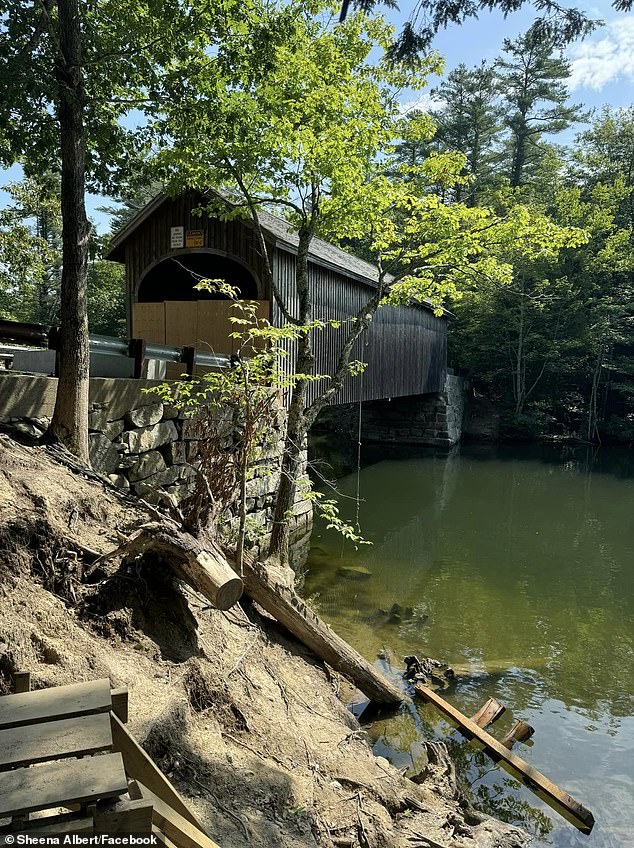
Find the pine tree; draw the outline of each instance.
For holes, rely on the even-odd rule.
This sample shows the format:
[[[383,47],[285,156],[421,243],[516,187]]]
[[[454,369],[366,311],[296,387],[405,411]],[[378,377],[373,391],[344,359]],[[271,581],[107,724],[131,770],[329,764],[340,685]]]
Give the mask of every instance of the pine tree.
[[[511,185],[515,187],[526,184],[537,171],[549,148],[542,142],[543,136],[564,131],[574,122],[585,120],[580,106],[567,104],[569,94],[566,82],[570,75],[570,65],[561,55],[557,55],[552,41],[544,40],[536,29],[531,29],[514,41],[507,39],[503,42],[506,56],[497,61],[499,85],[505,117],[505,123],[510,135],[508,142],[508,175]]]
[[[448,75],[446,80],[432,93],[440,104],[440,108],[430,112],[437,126],[435,139],[443,151],[458,151],[466,156],[466,171],[473,181],[469,186],[459,189],[457,199],[465,201],[468,205],[475,206],[483,188],[494,180],[494,166],[496,159],[496,145],[502,129],[500,108],[496,100],[495,70],[484,62],[470,71],[463,63]]]

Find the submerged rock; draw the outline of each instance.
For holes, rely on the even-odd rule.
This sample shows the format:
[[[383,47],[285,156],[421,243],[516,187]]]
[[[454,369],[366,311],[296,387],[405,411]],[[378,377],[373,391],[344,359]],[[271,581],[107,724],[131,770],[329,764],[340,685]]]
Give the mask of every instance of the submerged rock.
[[[337,575],[350,580],[365,580],[372,576],[372,572],[368,569],[362,566],[342,566],[337,569]]]

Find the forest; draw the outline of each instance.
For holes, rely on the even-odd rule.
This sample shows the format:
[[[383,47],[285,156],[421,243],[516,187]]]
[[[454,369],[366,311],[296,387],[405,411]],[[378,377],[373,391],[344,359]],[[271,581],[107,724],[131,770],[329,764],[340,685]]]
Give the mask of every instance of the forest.
[[[166,55],[168,36],[157,35],[161,20],[128,21],[151,46],[131,62],[123,80],[105,58],[96,74],[87,63],[88,188],[104,194],[104,207],[111,212],[111,232],[104,235],[88,227],[86,287],[90,332],[113,335],[125,334],[122,268],[103,259],[109,238],[162,187],[174,192],[186,184],[233,189],[246,174],[256,185],[257,203],[300,224],[292,199],[302,194],[312,162],[305,156],[301,163],[303,184],[284,173],[284,163],[296,155],[282,147],[283,121],[269,135],[246,132],[246,123],[265,127],[273,80],[288,87],[291,67],[312,88],[311,72],[325,64],[336,79],[345,61],[359,92],[369,83],[381,93],[373,115],[361,114],[359,125],[374,134],[352,166],[339,159],[334,137],[344,121],[333,120],[321,143],[322,194],[330,205],[311,218],[312,231],[364,257],[401,270],[401,288],[384,301],[430,296],[451,310],[449,364],[467,378],[474,397],[489,400],[502,417],[504,437],[524,439],[545,435],[630,443],[634,437],[632,409],[634,354],[633,306],[634,108],[590,110],[572,101],[568,88],[570,69],[558,39],[535,25],[516,40],[504,40],[497,60],[442,73],[442,59],[431,52],[412,71],[396,61],[370,68],[369,48],[386,45],[388,27],[357,13],[347,19],[348,40],[309,67],[298,59],[303,38],[326,45],[332,23],[315,25],[315,9],[299,2],[264,17],[256,2],[245,20],[206,24],[232,64],[226,91],[254,83],[248,53],[230,39],[256,40],[268,26],[268,42],[284,43],[285,56],[271,52],[271,65],[257,82],[261,88],[248,104],[210,93],[219,80],[202,64],[205,48],[173,24],[174,55]],[[4,318],[50,324],[60,321],[62,258],[61,175],[51,151],[51,133],[37,106],[52,93],[39,90],[1,140],[5,164],[21,163],[25,178],[7,187],[10,200],[0,212],[0,312]],[[377,137],[379,99],[419,91],[438,78],[421,108],[398,106],[385,137]],[[37,48],[33,67],[22,65],[2,82],[8,116],[33,69],[47,60],[46,49]],[[230,124],[245,131],[240,147],[234,138],[224,140],[234,159],[218,149],[193,157],[209,137],[217,140]],[[124,33],[112,30],[99,45],[96,31],[86,33],[88,50],[126,50]],[[410,241],[378,233],[370,214],[381,214],[389,204],[393,223]],[[219,110],[214,119],[202,108],[192,131],[191,109],[205,100]],[[301,8],[304,31],[291,33],[288,14]],[[413,202],[422,204],[415,217],[403,210]],[[433,274],[412,272],[424,259]],[[347,179],[345,204],[335,184]],[[364,209],[349,213],[351,194]],[[5,48],[7,67],[18,60]],[[175,93],[188,78],[176,108]],[[461,237],[449,238],[452,226]]]

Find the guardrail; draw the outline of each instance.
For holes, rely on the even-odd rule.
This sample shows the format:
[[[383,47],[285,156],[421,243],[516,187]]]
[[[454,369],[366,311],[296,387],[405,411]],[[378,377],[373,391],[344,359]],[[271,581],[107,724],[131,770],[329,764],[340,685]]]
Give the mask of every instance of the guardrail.
[[[89,338],[90,352],[109,356],[130,358],[134,359],[134,377],[141,379],[145,362],[150,359],[173,363],[181,363],[185,365],[186,374],[192,376],[195,366],[213,368],[230,367],[230,357],[224,354],[217,354],[198,351],[192,346],[174,347],[147,342],[141,338],[123,339],[91,334]],[[44,325],[16,322],[0,319],[0,341],[9,342],[23,346],[47,348],[57,352],[59,348],[59,326],[48,327]],[[58,369],[56,356],[56,375]]]

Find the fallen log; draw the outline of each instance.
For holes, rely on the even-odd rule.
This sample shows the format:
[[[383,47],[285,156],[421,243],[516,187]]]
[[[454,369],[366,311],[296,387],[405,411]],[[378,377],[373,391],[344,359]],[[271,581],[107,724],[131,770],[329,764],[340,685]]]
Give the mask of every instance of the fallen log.
[[[425,700],[429,702],[456,724],[463,735],[475,739],[483,745],[486,752],[494,761],[502,764],[512,775],[520,780],[530,789],[585,834],[591,832],[595,822],[593,814],[570,795],[555,784],[533,767],[511,751],[500,742],[428,687],[418,684],[414,690]]]
[[[403,693],[374,669],[372,665],[322,621],[284,581],[276,581],[267,567],[246,556],[243,565],[243,577],[245,592],[316,655],[353,682],[370,700],[378,703],[397,706],[405,699]]]
[[[205,541],[204,547],[191,535],[178,529],[175,525],[164,525],[158,522],[145,525],[137,535],[111,553],[127,558],[144,554],[150,552],[160,557],[173,568],[177,576],[211,602],[216,609],[227,610],[234,606],[242,595],[243,585],[242,581],[228,563],[223,553],[210,541]]]

